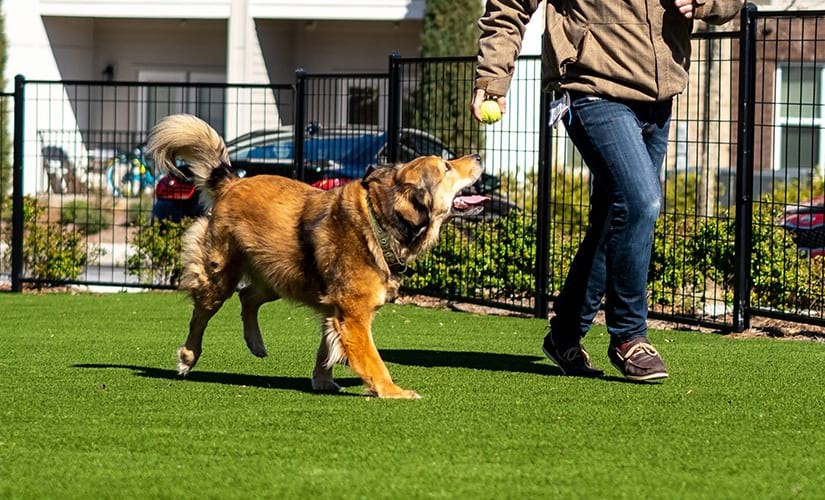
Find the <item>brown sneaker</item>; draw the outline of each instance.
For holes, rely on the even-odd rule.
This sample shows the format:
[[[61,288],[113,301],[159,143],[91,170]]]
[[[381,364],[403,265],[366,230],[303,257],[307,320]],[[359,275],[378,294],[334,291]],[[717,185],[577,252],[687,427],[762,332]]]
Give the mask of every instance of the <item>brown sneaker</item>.
[[[611,344],[608,350],[608,356],[612,363],[627,379],[635,381],[649,381],[663,379],[668,377],[668,371],[658,351],[651,345],[646,337],[638,337],[617,345]]]
[[[603,375],[603,370],[593,367],[590,363],[590,357],[580,342],[565,342],[555,338],[551,330],[545,337],[542,349],[545,355],[558,366],[565,375],[588,377],[599,377]]]

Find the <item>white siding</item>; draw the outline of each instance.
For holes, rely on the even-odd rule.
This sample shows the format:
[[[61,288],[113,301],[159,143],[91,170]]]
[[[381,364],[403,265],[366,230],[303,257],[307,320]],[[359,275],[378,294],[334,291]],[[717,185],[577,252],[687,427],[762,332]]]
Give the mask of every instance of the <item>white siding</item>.
[[[80,0],[40,0],[39,14],[49,16],[94,17],[162,18],[198,19],[215,18],[225,19],[229,17],[231,0]]]
[[[355,0],[351,1],[333,0],[250,0],[250,15],[255,18],[284,19],[304,19],[375,20],[419,20],[423,18],[425,4],[425,0]]]

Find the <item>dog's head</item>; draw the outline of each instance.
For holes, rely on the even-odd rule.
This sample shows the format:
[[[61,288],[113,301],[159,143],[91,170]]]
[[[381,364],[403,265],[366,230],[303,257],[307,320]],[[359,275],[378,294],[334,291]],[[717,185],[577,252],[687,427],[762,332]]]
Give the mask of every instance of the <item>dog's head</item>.
[[[436,242],[442,223],[451,217],[480,213],[483,208],[481,203],[489,198],[478,196],[460,196],[461,191],[476,182],[483,172],[479,155],[468,155],[449,161],[438,156],[424,156],[403,164],[375,169],[366,175],[364,181],[376,210],[380,211],[383,224],[389,225],[396,238],[414,254],[426,249]]]

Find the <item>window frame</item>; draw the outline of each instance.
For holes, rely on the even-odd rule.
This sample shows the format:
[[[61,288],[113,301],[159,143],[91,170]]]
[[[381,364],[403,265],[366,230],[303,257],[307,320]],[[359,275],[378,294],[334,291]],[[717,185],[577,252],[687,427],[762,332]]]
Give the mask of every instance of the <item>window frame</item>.
[[[804,61],[785,61],[776,63],[774,92],[773,135],[773,149],[771,170],[777,172],[781,171],[794,177],[803,176],[801,166],[797,165],[795,169],[789,169],[784,160],[785,153],[782,146],[786,128],[793,127],[803,129],[812,129],[815,134],[818,130],[818,148],[813,159],[813,168],[809,174],[813,175],[817,169],[820,176],[825,174],[825,63],[819,63]],[[820,110],[817,117],[816,109],[810,118],[801,116],[791,117],[781,115],[782,107],[799,106],[806,103],[791,103],[784,100],[789,93],[788,88],[787,72],[793,69],[801,69],[806,70],[811,67],[816,78],[813,84],[814,92],[818,94]]]

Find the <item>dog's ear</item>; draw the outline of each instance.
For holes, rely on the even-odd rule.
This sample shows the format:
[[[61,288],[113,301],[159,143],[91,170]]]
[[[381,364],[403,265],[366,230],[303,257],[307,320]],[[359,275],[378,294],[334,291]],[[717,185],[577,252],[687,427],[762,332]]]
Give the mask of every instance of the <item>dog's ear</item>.
[[[412,241],[419,236],[430,225],[430,216],[433,204],[433,199],[429,190],[424,187],[410,183],[405,183],[400,186],[395,197],[394,210],[398,217],[409,226],[408,235]]]
[[[378,165],[372,164],[367,166],[363,177],[361,181],[362,186],[367,188],[368,184],[374,181],[385,181],[393,176],[397,170],[397,165]]]

